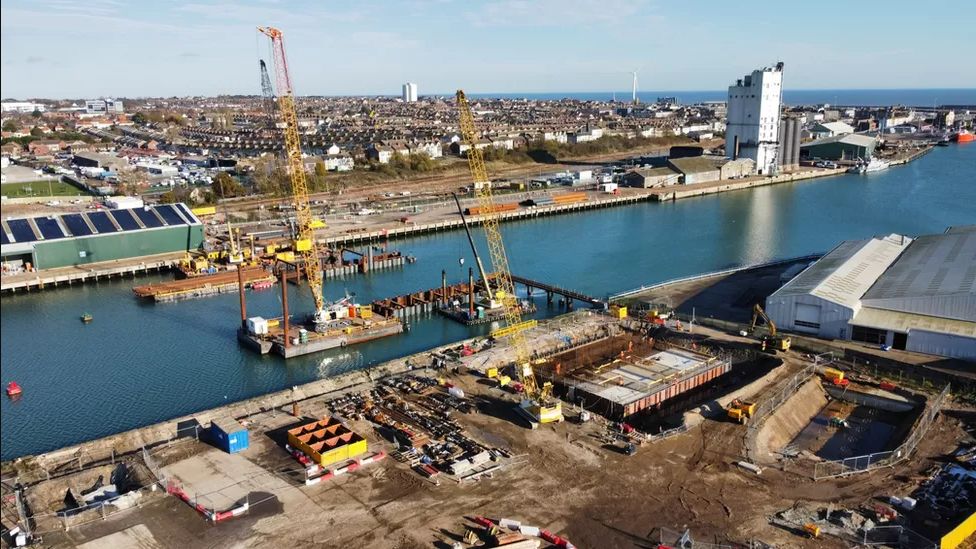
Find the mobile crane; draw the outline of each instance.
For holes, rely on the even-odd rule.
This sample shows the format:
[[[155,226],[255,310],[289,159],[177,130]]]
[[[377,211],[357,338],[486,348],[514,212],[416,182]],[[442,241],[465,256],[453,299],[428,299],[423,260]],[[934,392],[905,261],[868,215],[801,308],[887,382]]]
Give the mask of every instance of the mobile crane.
[[[791,347],[791,338],[788,336],[781,336],[777,335],[777,328],[775,324],[758,303],[754,305],[750,331],[754,331],[760,317],[764,320],[768,328],[769,333],[760,338],[760,350],[767,352],[784,351],[789,351]]]
[[[271,41],[274,60],[278,98],[278,113],[284,125],[284,154],[291,183],[296,219],[295,237],[293,243],[293,251],[300,256],[301,269],[308,281],[314,302],[315,309],[312,320],[316,326],[325,324],[327,317],[323,292],[323,280],[319,262],[320,255],[314,240],[314,226],[322,224],[312,216],[308,192],[308,186],[303,162],[294,93],[288,67],[282,32],[275,27],[258,27],[258,31],[267,36]]]
[[[531,321],[522,322],[521,311],[511,277],[507,255],[499,226],[499,218],[482,152],[477,146],[478,135],[469,103],[463,90],[458,90],[456,95],[462,139],[467,146],[467,156],[475,194],[482,212],[481,220],[486,236],[490,258],[494,272],[494,299],[502,303],[505,315],[505,326],[492,334],[497,337],[509,336],[516,356],[515,368],[523,388],[523,397],[518,410],[529,419],[533,427],[542,424],[563,421],[561,402],[552,396],[552,383],[547,381],[540,386],[534,374],[531,357],[524,335],[524,330],[535,324]]]

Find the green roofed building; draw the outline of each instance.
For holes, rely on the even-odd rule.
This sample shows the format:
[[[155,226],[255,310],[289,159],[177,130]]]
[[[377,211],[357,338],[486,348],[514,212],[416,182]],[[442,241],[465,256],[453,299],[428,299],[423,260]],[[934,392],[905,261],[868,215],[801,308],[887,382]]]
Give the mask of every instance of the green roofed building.
[[[157,254],[196,250],[203,242],[203,224],[183,203],[125,209],[102,210],[15,219],[6,219],[0,222],[0,252],[3,262],[19,261],[31,263],[37,270],[124,259]]]
[[[878,143],[877,138],[859,134],[847,134],[823,138],[801,145],[800,152],[801,159],[845,160],[870,159],[873,155]]]

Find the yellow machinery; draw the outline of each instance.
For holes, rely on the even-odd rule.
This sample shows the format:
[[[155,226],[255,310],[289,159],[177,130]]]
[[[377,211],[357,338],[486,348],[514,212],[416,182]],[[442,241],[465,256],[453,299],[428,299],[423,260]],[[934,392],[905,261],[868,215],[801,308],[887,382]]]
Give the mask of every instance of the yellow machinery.
[[[275,27],[258,27],[258,30],[270,38],[274,57],[278,98],[278,112],[284,125],[285,155],[291,184],[296,217],[296,232],[292,250],[300,256],[302,269],[308,281],[315,305],[314,322],[318,324],[326,321],[325,304],[322,289],[323,284],[318,252],[314,240],[313,228],[315,221],[312,215],[305,170],[303,165],[301,147],[294,93],[288,67],[282,32]]]
[[[785,351],[789,351],[791,347],[791,338],[788,336],[777,336],[777,329],[775,324],[768,316],[759,304],[754,305],[750,331],[755,330],[758,319],[761,318],[765,321],[769,331],[768,335],[765,335],[760,338],[760,349],[765,352]]]
[[[824,378],[828,380],[834,384],[841,384],[844,379],[845,375],[843,371],[837,369],[831,368],[826,368],[823,372]]]
[[[552,397],[552,382],[546,382],[540,387],[535,377],[530,359],[531,355],[524,338],[524,331],[531,323],[523,323],[505,248],[499,225],[499,218],[482,152],[477,146],[479,138],[470,106],[463,90],[458,90],[456,96],[459,112],[461,134],[466,145],[469,167],[473,180],[474,192],[482,212],[482,222],[494,271],[494,299],[502,303],[505,311],[505,326],[502,330],[509,336],[516,356],[516,368],[519,379],[524,389],[524,397],[518,409],[530,418],[533,424],[562,421],[561,403]]]
[[[728,416],[739,423],[744,424],[754,415],[756,404],[757,403],[744,401],[735,398],[729,405],[727,409]]]

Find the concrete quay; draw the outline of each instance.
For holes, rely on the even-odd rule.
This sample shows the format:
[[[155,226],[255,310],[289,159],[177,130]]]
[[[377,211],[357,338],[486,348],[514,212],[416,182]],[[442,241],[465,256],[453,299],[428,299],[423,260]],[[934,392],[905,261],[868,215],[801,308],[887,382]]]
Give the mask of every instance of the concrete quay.
[[[137,258],[130,260],[122,260],[93,264],[42,270],[33,272],[3,276],[0,286],[0,292],[5,293],[30,292],[52,287],[67,286],[117,278],[129,278],[142,274],[166,271],[174,268],[185,254],[178,252]]]
[[[34,456],[24,456],[3,464],[4,471],[11,467],[18,471],[22,482],[35,482],[45,478],[45,472],[58,470],[69,464],[83,465],[138,452],[145,448],[153,448],[183,437],[193,438],[209,426],[212,419],[231,417],[246,421],[249,417],[278,410],[282,415],[291,411],[291,405],[331,394],[366,388],[385,378],[400,375],[430,366],[432,359],[462,345],[472,345],[481,338],[468,338],[377,365],[322,379],[218,407],[180,416],[169,420],[69,446]],[[584,310],[542,321],[534,328],[526,332],[526,337],[534,342],[533,349],[541,355],[549,355],[567,349],[567,342],[559,334],[571,334],[577,338],[592,336],[603,332],[606,317]],[[505,344],[497,344],[493,349],[485,353],[487,360],[479,353],[481,368],[503,364],[514,359],[513,351]]]

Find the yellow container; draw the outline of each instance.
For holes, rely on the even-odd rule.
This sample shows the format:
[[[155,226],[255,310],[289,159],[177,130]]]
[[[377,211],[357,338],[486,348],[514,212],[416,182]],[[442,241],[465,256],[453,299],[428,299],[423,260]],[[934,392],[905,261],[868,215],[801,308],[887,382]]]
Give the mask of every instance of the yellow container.
[[[280,325],[280,320],[276,319],[268,319],[267,322],[268,327],[276,327]]]
[[[828,368],[824,370],[824,376],[829,379],[833,381],[839,381],[844,379],[844,372],[836,369]]]
[[[615,318],[622,319],[626,318],[628,316],[628,312],[627,307],[621,306],[612,306],[611,309],[611,313]]]
[[[294,253],[290,251],[280,252],[275,255],[276,259],[284,261],[293,262],[295,259]]]
[[[203,216],[212,215],[216,214],[216,207],[211,206],[209,207],[200,207],[191,209],[191,212],[198,217]]]
[[[499,386],[503,387],[508,385],[511,383],[511,379],[509,376],[505,375],[500,375],[499,377],[498,375]]]
[[[270,244],[265,247],[265,252],[268,254],[273,254],[277,251],[277,246],[273,244]]]
[[[310,228],[315,229],[325,228],[326,227],[326,223],[318,219],[313,219],[310,224]]]
[[[359,308],[359,316],[364,319],[371,319],[373,314],[372,309],[368,306],[363,306]]]
[[[498,377],[498,368],[496,367],[491,367],[486,370],[486,377],[490,379]]]

